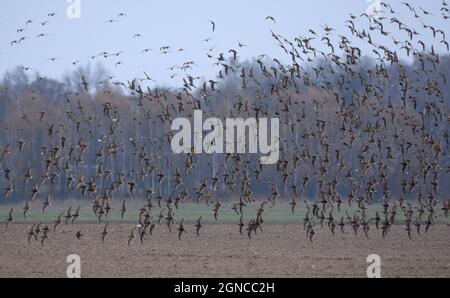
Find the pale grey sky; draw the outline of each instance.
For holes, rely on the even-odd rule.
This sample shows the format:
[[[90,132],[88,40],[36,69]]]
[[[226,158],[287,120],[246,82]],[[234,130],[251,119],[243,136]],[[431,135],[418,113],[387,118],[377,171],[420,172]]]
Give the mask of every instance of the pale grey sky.
[[[206,57],[206,49],[214,47],[213,53],[216,57],[220,52],[227,53],[230,48],[238,49],[241,59],[251,58],[263,53],[276,58],[283,54],[272,38],[270,32],[272,30],[290,39],[295,37],[308,35],[309,28],[319,32],[324,24],[337,28],[336,35],[348,31],[342,31],[350,12],[358,16],[365,11],[370,4],[365,0],[284,0],[276,1],[264,0],[252,1],[236,0],[220,1],[130,0],[81,0],[81,19],[70,19],[66,16],[67,0],[0,0],[0,75],[17,65],[22,65],[33,68],[30,72],[38,71],[47,76],[57,78],[74,68],[70,61],[80,60],[79,64],[84,64],[90,61],[101,61],[120,81],[143,76],[143,70],[162,84],[179,85],[183,76],[170,77],[174,72],[166,69],[173,65],[188,61],[195,61],[198,66],[192,71],[193,75],[212,77],[216,72],[212,65],[213,61]],[[424,16],[424,20],[428,23],[444,29],[448,34],[449,20],[443,20],[440,11],[442,0],[416,1],[407,1],[417,7],[421,6],[435,14],[431,16]],[[422,31],[422,26],[399,1],[390,0],[394,8],[398,8],[398,18]],[[99,58],[92,60],[88,57],[104,51],[111,53],[124,51],[119,57]],[[159,54],[159,48],[169,44],[172,52],[165,55]],[[428,44],[433,38],[429,31],[421,37]],[[27,37],[20,45],[10,45],[11,41],[22,38]],[[208,20],[215,20],[216,29],[214,33]],[[264,19],[269,15],[276,19],[276,24]],[[141,54],[144,48],[152,48],[152,52]],[[249,47],[238,48],[239,41]],[[40,38],[36,38],[41,32],[49,35]],[[58,13],[53,18],[47,15],[52,12]],[[141,34],[142,38],[133,38],[133,34]],[[126,13],[125,17],[117,17],[120,12]],[[54,61],[48,61],[51,57],[61,58]],[[122,65],[114,66],[117,61],[123,61]],[[118,20],[118,22],[106,23],[110,19]],[[208,42],[201,41],[210,37],[214,38]],[[31,24],[25,25],[27,20],[33,20]],[[180,48],[184,48],[185,52],[176,52]],[[44,26],[38,23],[48,21]],[[22,32],[16,31],[22,28],[26,29]]]

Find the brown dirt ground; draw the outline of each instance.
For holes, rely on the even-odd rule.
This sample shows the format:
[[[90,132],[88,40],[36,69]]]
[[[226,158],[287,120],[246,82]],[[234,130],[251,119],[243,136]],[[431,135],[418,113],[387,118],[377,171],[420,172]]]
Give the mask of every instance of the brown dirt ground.
[[[81,258],[81,267],[82,277],[366,277],[367,264],[366,259],[369,254],[378,254],[381,258],[381,273],[383,277],[450,277],[450,227],[446,225],[437,225],[432,227],[427,235],[420,236],[414,235],[413,242],[409,240],[402,226],[395,226],[386,239],[382,240],[379,232],[372,231],[369,240],[363,234],[356,236],[349,232],[332,237],[328,230],[318,230],[313,244],[306,239],[302,226],[296,225],[268,225],[251,240],[238,234],[236,226],[226,225],[217,225],[205,226],[201,231],[201,237],[194,237],[194,227],[186,226],[187,232],[179,242],[177,233],[171,233],[163,226],[155,228],[154,234],[141,245],[136,238],[130,249],[126,244],[132,226],[123,224],[111,225],[105,244],[101,244],[100,235],[103,225],[81,224],[74,226],[60,227],[57,233],[50,233],[48,242],[41,248],[39,241],[28,244],[26,234],[30,226],[14,224],[7,229],[0,227],[0,277],[65,277],[68,264],[65,260],[69,254],[78,254]],[[77,230],[82,230],[85,236],[80,242],[74,236]]]

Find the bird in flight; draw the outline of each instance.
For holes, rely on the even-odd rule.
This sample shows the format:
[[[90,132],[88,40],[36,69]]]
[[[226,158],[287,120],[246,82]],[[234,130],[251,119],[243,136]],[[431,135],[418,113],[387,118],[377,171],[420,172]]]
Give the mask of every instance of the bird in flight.
[[[239,40],[238,43],[238,45],[240,48],[245,47],[247,47],[247,45],[243,43],[242,44]]]
[[[121,219],[124,219],[125,213],[126,215],[127,209],[125,203],[125,199],[122,204],[121,213]]]
[[[267,20],[269,20],[273,22],[275,25],[276,23],[276,19],[275,21],[274,17],[270,16],[268,16],[264,19]]]
[[[50,35],[46,33],[40,33],[42,34],[38,34],[36,37],[36,39],[39,38],[45,37]]]
[[[131,243],[135,238],[135,234],[138,227],[141,227],[139,226],[134,226],[132,229],[130,234],[128,238],[128,247],[132,246],[131,245]]]
[[[81,239],[83,236],[82,231],[78,231],[75,235],[78,240],[82,240]]]
[[[199,231],[201,227],[202,227],[201,222],[202,217],[200,216],[197,220],[197,224],[195,225],[196,229],[196,235],[199,236]]]
[[[8,228],[9,224],[11,224],[14,220],[13,214],[14,210],[15,209],[11,209],[9,213],[8,218],[6,220],[6,228]]]
[[[105,239],[108,234],[108,230],[109,222],[107,222],[101,234],[101,240],[103,244],[104,242]]]
[[[179,231],[178,236],[178,237],[181,242],[181,235],[186,232],[184,228],[183,223],[184,219],[182,219],[179,226],[178,231]]]
[[[214,21],[210,20],[209,21],[212,26],[212,32],[214,32],[216,27],[216,25]]]

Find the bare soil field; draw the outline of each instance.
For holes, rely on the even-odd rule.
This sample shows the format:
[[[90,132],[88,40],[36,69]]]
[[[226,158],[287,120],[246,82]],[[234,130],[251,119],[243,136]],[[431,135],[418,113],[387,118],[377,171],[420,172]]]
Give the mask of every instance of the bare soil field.
[[[378,254],[381,258],[381,277],[450,277],[450,227],[446,225],[437,225],[432,227],[428,234],[409,240],[403,226],[394,226],[386,239],[381,239],[381,233],[372,230],[367,240],[363,233],[356,236],[348,230],[344,235],[338,232],[334,238],[327,229],[317,229],[313,244],[307,239],[301,225],[266,225],[262,233],[253,236],[251,240],[239,234],[237,225],[215,225],[205,226],[197,237],[193,226],[186,226],[187,233],[183,234],[180,242],[176,230],[170,233],[165,226],[156,227],[154,233],[141,244],[136,237],[129,248],[127,244],[132,225],[118,224],[111,225],[104,244],[101,241],[102,225],[80,224],[73,226],[61,226],[56,233],[49,233],[49,238],[42,248],[40,242],[33,241],[28,245],[27,235],[30,225],[17,224],[9,226],[7,230],[2,225],[0,233],[0,277],[66,277],[67,255],[78,254],[81,258],[81,277],[345,277],[366,277],[367,264],[366,259],[369,254]],[[85,236],[79,241],[74,235],[80,229]]]

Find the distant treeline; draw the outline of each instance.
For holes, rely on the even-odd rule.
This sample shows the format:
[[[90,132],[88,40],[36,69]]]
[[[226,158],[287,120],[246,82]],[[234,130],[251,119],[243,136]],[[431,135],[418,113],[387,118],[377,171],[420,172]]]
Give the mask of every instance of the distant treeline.
[[[2,190],[11,185],[15,189],[6,199],[2,191],[0,203],[30,199],[34,186],[39,188],[38,198],[43,199],[50,195],[57,200],[105,195],[114,187],[120,187],[119,193],[138,199],[149,195],[176,196],[185,189],[194,202],[205,179],[208,186],[201,196],[220,196],[225,200],[242,196],[242,183],[248,176],[252,197],[270,199],[276,186],[281,197],[288,199],[294,195],[301,198],[343,200],[360,198],[378,200],[385,196],[409,199],[431,196],[449,198],[450,158],[449,152],[450,102],[449,96],[450,56],[441,56],[438,64],[424,54],[411,64],[399,62],[387,63],[363,57],[345,67],[327,59],[319,59],[300,69],[268,59],[243,62],[234,61],[221,70],[222,78],[214,81],[186,80],[181,88],[148,87],[139,81],[115,82],[103,68],[82,67],[59,81],[36,75],[31,76],[21,67],[5,73],[0,84],[0,186]],[[175,117],[190,117],[194,109],[202,109],[206,117],[280,117],[280,159],[277,165],[259,165],[259,155],[207,155],[173,154],[170,147],[171,136],[170,123]],[[182,174],[182,184],[174,191],[176,169]],[[137,183],[137,192],[131,196],[128,185],[130,181]],[[219,179],[213,189],[214,176]],[[30,170],[32,178],[25,178]]]

